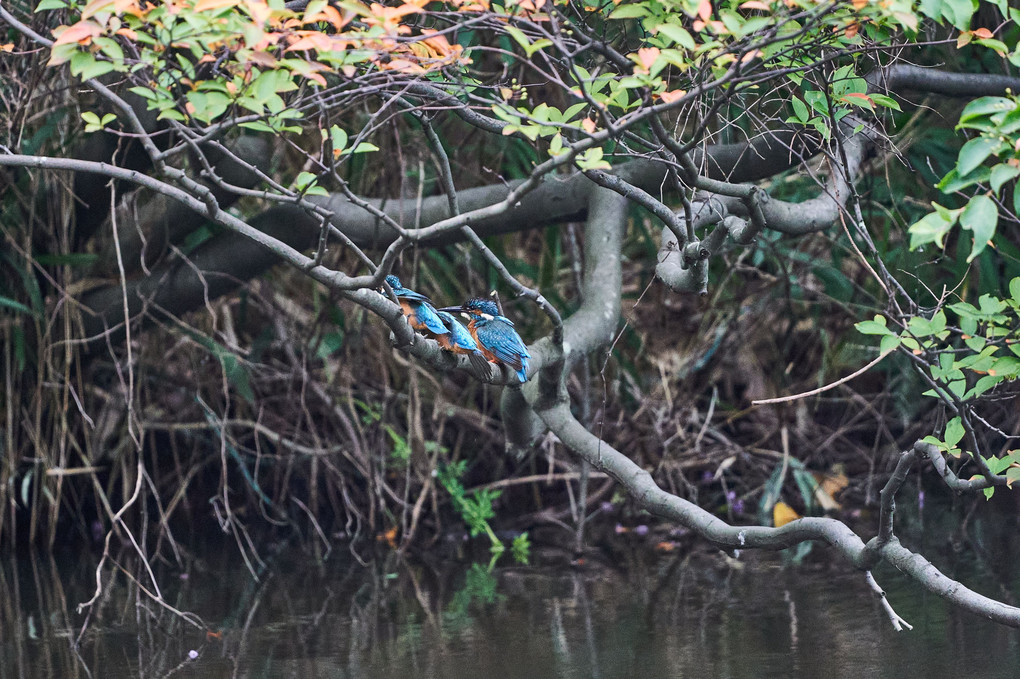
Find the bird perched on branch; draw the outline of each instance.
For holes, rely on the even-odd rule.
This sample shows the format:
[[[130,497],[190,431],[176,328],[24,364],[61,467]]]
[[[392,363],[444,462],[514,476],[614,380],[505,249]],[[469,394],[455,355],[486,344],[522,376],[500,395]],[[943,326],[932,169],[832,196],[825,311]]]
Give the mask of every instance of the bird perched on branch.
[[[450,332],[440,318],[436,309],[429,298],[419,293],[404,287],[398,277],[394,275],[388,275],[385,280],[399,301],[405,317],[412,328],[437,338],[446,335]],[[385,294],[385,290],[381,288],[380,292]]]
[[[438,310],[442,312],[454,312],[462,314],[468,321],[468,330],[478,345],[478,350],[490,362],[499,365],[506,365],[513,369],[522,383],[527,380],[528,359],[530,355],[524,343],[514,328],[514,323],[499,313],[499,309],[495,302],[487,299],[475,298],[458,307],[448,307]]]
[[[488,361],[479,350],[478,345],[470,331],[451,314],[443,310],[438,310],[437,314],[449,331],[449,335],[439,335],[435,337],[441,348],[459,354],[467,355],[472,365],[479,374],[487,377],[489,373]]]

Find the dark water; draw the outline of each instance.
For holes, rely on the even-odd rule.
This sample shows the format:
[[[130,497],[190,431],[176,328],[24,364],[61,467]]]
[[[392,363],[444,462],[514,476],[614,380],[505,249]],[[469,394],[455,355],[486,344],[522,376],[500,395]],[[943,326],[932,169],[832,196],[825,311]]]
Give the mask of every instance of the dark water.
[[[859,574],[817,549],[802,566],[789,565],[777,554],[746,554],[732,561],[695,543],[670,553],[657,553],[634,540],[590,556],[582,568],[554,565],[539,552],[532,567],[498,565],[490,574],[484,565],[410,562],[385,553],[363,567],[343,547],[318,564],[298,555],[278,555],[256,583],[232,550],[225,548],[217,560],[194,560],[185,572],[166,567],[157,572],[165,602],[198,615],[212,631],[191,627],[153,602],[122,574],[105,591],[100,610],[73,651],[85,616],[74,611],[95,589],[94,559],[68,556],[8,559],[0,571],[0,678],[15,677],[423,677],[464,678],[593,677],[597,679],[679,677],[1020,677],[1020,633],[952,609],[887,567],[875,572],[898,612],[914,626],[914,631],[895,633]],[[944,536],[928,538],[925,552],[945,569],[988,594],[1008,599],[1020,593],[1020,545],[1015,544],[1016,518],[971,523],[971,537],[958,557]]]

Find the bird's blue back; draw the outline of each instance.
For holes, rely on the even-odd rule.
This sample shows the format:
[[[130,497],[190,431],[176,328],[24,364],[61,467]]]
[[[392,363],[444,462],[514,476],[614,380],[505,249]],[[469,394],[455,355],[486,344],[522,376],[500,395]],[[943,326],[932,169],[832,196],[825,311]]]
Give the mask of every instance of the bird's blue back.
[[[386,282],[393,290],[398,299],[406,301],[411,308],[418,321],[434,334],[442,335],[450,332],[440,319],[437,311],[429,298],[419,293],[404,287],[398,277],[391,274],[386,277]]]
[[[449,330],[451,337],[451,341],[456,345],[462,348],[470,351],[474,351],[478,348],[477,344],[465,326],[458,321],[453,315],[445,311],[437,311],[437,315]]]
[[[472,323],[477,338],[484,348],[501,361],[515,370],[522,383],[527,380],[528,359],[530,355],[523,341],[514,329],[512,321],[501,315],[495,303],[488,300],[479,299],[469,301],[465,306],[472,314]]]

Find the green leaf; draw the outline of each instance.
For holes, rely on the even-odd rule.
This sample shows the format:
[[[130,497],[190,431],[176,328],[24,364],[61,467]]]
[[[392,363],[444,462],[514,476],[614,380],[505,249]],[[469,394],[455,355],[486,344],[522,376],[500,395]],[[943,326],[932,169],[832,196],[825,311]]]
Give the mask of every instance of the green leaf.
[[[1006,474],[1007,482],[1008,487],[1012,488],[1012,484],[1020,481],[1020,468],[1016,467],[1011,467],[1006,470]]]
[[[960,150],[957,165],[957,170],[961,176],[965,176],[982,164],[988,157],[1004,146],[1000,139],[987,137],[978,137],[967,142]]]
[[[908,228],[911,235],[910,249],[913,250],[927,243],[934,243],[940,248],[944,247],[943,240],[946,234],[952,227],[956,220],[948,221],[936,211],[927,215]]]
[[[983,459],[991,472],[997,475],[1007,468],[1011,463],[1009,459],[1005,457],[1001,458],[992,457],[988,458],[982,456]]]
[[[972,17],[976,9],[977,3],[970,0],[942,0],[942,13],[959,31],[965,31],[969,30]]]
[[[506,32],[511,36],[518,45],[525,49],[529,48],[531,46],[531,42],[521,30],[511,25],[505,27]]]
[[[608,19],[617,19],[640,18],[648,15],[649,11],[646,5],[639,3],[633,4],[621,4],[609,15]]]
[[[809,111],[807,105],[802,100],[797,97],[792,97],[790,103],[794,110],[797,120],[803,123],[807,122],[809,118]]]
[[[891,352],[900,346],[901,342],[901,338],[898,336],[890,334],[882,337],[879,347],[881,353]]]
[[[994,114],[1015,109],[1017,105],[1016,102],[1004,97],[998,97],[986,96],[973,101],[966,106],[961,114],[958,126],[962,127],[966,123],[974,121],[978,119],[987,118]]]
[[[898,111],[902,110],[898,103],[892,98],[886,95],[880,94],[868,94],[876,105],[877,105]]]
[[[973,185],[987,181],[990,176],[991,171],[989,167],[982,165],[963,177],[955,167],[937,184],[937,188],[946,193],[953,193]]]
[[[994,39],[979,39],[974,41],[975,43],[991,49],[996,52],[1001,56],[1007,56],[1009,49],[1006,44],[1001,41]]]
[[[31,308],[20,302],[2,295],[0,295],[0,307],[5,307],[13,310],[22,313],[32,316],[37,316]]]
[[[348,141],[348,133],[337,125],[332,125],[330,129],[330,136],[334,153],[339,154],[343,152],[347,145]]]
[[[997,196],[1003,184],[1020,175],[1020,168],[1002,163],[992,167],[990,178],[990,184],[993,191]]]
[[[218,357],[228,382],[234,387],[237,392],[249,403],[253,403],[255,399],[253,391],[251,387],[247,369],[243,363],[235,355],[228,353],[222,353]]]
[[[876,315],[872,321],[864,321],[856,323],[855,327],[860,333],[868,335],[896,335],[887,326],[887,322],[884,316],[880,315]]]
[[[296,178],[294,182],[295,188],[302,191],[316,180],[317,176],[316,174],[309,172],[301,172]]]
[[[1011,296],[1014,301],[1020,304],[1020,277],[1014,277],[1009,283],[1009,291]]]
[[[114,64],[108,61],[97,61],[91,53],[83,52],[77,52],[72,57],[70,62],[72,74],[86,81],[101,76],[116,69]]]
[[[944,436],[946,444],[951,448],[956,446],[962,439],[965,434],[965,430],[961,419],[958,415],[947,423]]]
[[[675,43],[689,50],[694,50],[696,46],[694,39],[687,30],[677,24],[667,23],[656,27],[656,32],[664,35],[669,38]]]
[[[974,245],[967,260],[968,264],[983,251],[988,243],[994,236],[998,219],[998,208],[992,199],[986,195],[980,195],[973,198],[965,208],[960,218],[960,223],[963,228],[974,232]]]
[[[361,142],[349,153],[356,154],[374,152],[379,150],[379,147],[371,143],[365,142]]]
[[[147,87],[135,87],[129,88],[129,91],[145,99],[150,100],[155,100],[158,98],[156,93]]]

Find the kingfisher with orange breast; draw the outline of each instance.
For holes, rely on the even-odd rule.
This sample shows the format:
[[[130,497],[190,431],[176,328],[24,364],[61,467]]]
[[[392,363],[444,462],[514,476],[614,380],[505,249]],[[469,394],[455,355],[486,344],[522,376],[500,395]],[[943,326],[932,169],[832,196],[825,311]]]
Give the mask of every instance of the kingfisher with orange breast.
[[[468,329],[451,314],[444,310],[437,310],[437,314],[443,323],[449,330],[449,335],[436,335],[436,339],[442,349],[458,354],[467,355],[473,367],[480,376],[489,377],[488,361],[479,350],[478,344]]]
[[[393,292],[400,304],[405,318],[413,329],[437,338],[449,334],[450,330],[444,325],[430,299],[419,293],[404,287],[398,277],[392,274],[387,276],[385,280]],[[380,292],[385,293],[385,289],[380,287]]]
[[[491,363],[508,366],[515,371],[519,381],[523,383],[527,380],[528,360],[531,356],[524,343],[514,328],[513,322],[500,314],[499,309],[494,301],[482,298],[475,298],[458,307],[445,307],[438,312],[453,312],[462,314],[468,321],[467,327],[481,354]]]

